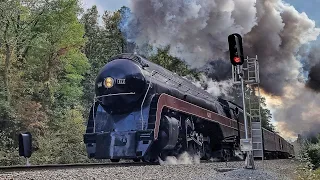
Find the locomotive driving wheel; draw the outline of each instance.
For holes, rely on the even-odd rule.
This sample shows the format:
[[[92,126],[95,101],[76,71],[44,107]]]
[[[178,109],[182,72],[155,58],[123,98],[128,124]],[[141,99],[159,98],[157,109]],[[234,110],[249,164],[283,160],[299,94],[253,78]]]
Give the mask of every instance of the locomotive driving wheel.
[[[196,156],[201,157],[200,151],[202,147],[197,143],[193,140],[196,139],[196,133],[194,125],[192,121],[188,119],[187,119],[185,123],[186,127],[186,133],[187,147],[186,151],[192,156]]]
[[[206,161],[210,160],[211,156],[211,148],[209,143],[204,143],[203,148],[203,155],[202,160],[208,160]]]

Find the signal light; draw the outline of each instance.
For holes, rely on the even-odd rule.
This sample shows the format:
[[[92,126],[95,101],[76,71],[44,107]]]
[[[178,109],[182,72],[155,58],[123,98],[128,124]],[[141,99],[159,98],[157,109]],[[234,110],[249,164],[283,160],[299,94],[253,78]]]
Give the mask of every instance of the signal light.
[[[243,50],[242,43],[242,39],[241,35],[237,34],[232,34],[228,36],[229,50],[230,54],[230,58],[231,62],[234,66],[238,65],[242,65],[244,62]]]
[[[25,133],[20,133],[18,137],[19,139],[19,156],[23,156],[27,158],[30,158],[32,153],[32,137],[31,133],[27,132]]]
[[[241,62],[241,59],[238,57],[234,57],[234,62],[239,63]]]

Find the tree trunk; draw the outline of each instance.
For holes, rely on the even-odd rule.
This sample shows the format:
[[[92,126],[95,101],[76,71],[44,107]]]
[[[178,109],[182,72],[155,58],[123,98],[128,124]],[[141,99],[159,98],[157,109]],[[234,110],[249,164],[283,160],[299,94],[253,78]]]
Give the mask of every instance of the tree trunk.
[[[11,52],[9,43],[7,39],[7,35],[9,28],[9,22],[7,22],[4,33],[5,43],[5,59],[4,76],[4,84],[7,94],[7,100],[10,104],[11,97],[10,93],[9,80],[9,72],[10,66]]]
[[[11,98],[10,90],[9,85],[9,75],[10,63],[11,53],[9,44],[5,44],[6,53],[5,57],[5,61],[4,78],[4,82],[7,93],[7,101],[10,102]]]

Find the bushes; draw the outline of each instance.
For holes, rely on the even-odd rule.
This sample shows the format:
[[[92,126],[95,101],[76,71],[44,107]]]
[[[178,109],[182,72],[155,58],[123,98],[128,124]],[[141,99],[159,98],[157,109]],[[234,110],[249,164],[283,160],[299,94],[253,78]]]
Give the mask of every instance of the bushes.
[[[311,161],[306,151],[306,149],[303,149],[300,153],[298,159],[299,157],[300,164],[297,169],[295,173],[297,174],[297,179],[302,180],[307,180],[305,179],[312,180],[316,180],[314,172],[312,170],[314,166],[310,161]]]
[[[308,141],[307,141],[302,144],[301,150],[298,157],[301,163],[299,167],[297,169],[297,179],[301,179],[302,180],[306,179],[311,180],[319,180],[320,178],[320,143],[318,142],[317,144],[313,144]]]
[[[33,154],[31,160],[30,158],[32,164],[55,164],[78,163],[87,162],[88,160],[85,150],[85,146],[82,139],[84,130],[85,132],[85,126],[83,125],[82,108],[76,108],[67,110],[65,116],[63,117],[56,130],[51,130],[45,133],[44,135],[37,138],[38,146],[38,150]]]
[[[315,179],[320,179],[320,168],[318,169],[314,172],[315,176]]]
[[[307,153],[310,158],[311,163],[314,165],[314,169],[316,169],[320,167],[320,143],[316,143],[318,144],[310,144],[310,145],[307,150]]]

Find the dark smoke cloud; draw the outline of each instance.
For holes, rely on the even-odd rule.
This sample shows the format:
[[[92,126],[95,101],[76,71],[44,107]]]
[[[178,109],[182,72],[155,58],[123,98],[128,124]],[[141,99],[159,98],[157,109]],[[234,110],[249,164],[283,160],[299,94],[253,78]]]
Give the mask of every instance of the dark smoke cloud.
[[[232,72],[231,63],[228,61],[219,59],[219,60],[212,61],[208,63],[205,67],[198,69],[203,72],[210,78],[215,81],[222,81],[227,80],[232,78]]]
[[[287,85],[295,82],[299,73],[300,62],[296,58],[295,56],[301,45],[311,40],[315,40],[319,33],[319,29],[315,29],[315,22],[311,20],[304,14],[300,14],[291,6],[286,5],[276,0],[266,0],[262,1],[257,1],[257,11],[258,21],[256,26],[246,35],[244,40],[247,45],[246,52],[251,56],[257,54],[259,59],[260,67],[260,73],[261,85],[265,91],[274,95],[281,96],[283,95],[284,91],[283,87]]]
[[[299,53],[300,58],[303,65],[303,66],[302,70],[305,75],[307,75],[307,80],[306,87],[307,87],[314,90],[314,91],[319,92],[320,90],[320,47],[319,45],[315,45],[310,48],[306,46],[301,47],[298,53]]]
[[[153,0],[131,0],[131,8],[132,14],[126,18],[121,27],[127,38],[139,45],[150,44],[156,47],[171,46],[170,54],[182,59],[194,68],[207,69],[207,74],[215,80],[221,81],[230,78],[231,70],[228,55],[228,48],[227,35],[234,33],[243,35],[245,55],[250,57],[259,56],[261,87],[269,94],[282,97],[283,107],[279,107],[275,114],[276,120],[284,122],[286,128],[298,132],[300,127],[307,129],[314,124],[320,124],[316,115],[306,119],[301,115],[310,112],[310,102],[320,110],[320,104],[314,98],[314,91],[305,91],[309,88],[318,90],[319,78],[317,71],[320,67],[316,52],[320,53],[320,48],[309,49],[307,44],[317,39],[320,29],[315,27],[315,22],[304,13],[300,13],[293,7],[280,0],[177,0],[165,0],[161,1]],[[301,78],[304,73],[310,76],[308,82],[301,85]],[[296,91],[293,95],[296,99],[287,96],[288,87]]]
[[[303,131],[301,135],[302,135],[302,137],[310,139],[313,138],[318,138],[320,134],[319,130],[320,128],[320,124],[317,124],[313,126],[307,131]]]
[[[308,78],[309,78],[307,82],[307,87],[308,87],[318,92],[320,92],[320,63],[317,64],[311,68],[309,74]]]

